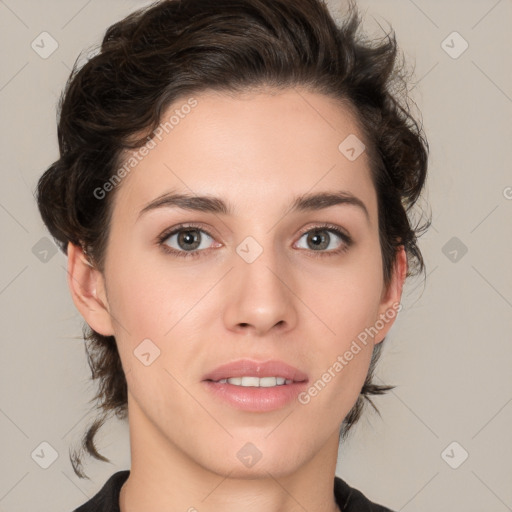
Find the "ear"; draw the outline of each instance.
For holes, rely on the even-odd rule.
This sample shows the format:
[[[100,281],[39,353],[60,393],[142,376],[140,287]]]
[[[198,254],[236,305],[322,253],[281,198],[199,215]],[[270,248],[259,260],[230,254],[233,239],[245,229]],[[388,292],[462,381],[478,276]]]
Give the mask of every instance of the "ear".
[[[71,295],[75,305],[88,325],[97,332],[105,336],[113,335],[114,332],[107,299],[103,274],[90,263],[86,257],[81,247],[75,245],[70,242],[67,248],[68,263],[67,280]]]
[[[375,344],[382,342],[389,331],[395,320],[397,315],[401,308],[400,301],[403,287],[406,277],[408,268],[407,257],[404,246],[400,246],[396,253],[395,260],[393,267],[391,279],[388,287],[383,290],[381,301],[379,308],[379,316],[376,320],[376,324],[384,324],[375,337]]]

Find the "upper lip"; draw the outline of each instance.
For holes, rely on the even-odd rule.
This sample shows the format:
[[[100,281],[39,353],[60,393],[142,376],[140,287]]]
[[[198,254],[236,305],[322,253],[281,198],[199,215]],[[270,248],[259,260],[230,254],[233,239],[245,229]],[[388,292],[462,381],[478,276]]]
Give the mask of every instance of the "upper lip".
[[[217,381],[234,377],[252,376],[259,377],[283,377],[288,380],[299,382],[307,381],[307,375],[298,369],[281,361],[273,360],[263,362],[246,359],[242,359],[219,366],[204,376],[203,380]]]

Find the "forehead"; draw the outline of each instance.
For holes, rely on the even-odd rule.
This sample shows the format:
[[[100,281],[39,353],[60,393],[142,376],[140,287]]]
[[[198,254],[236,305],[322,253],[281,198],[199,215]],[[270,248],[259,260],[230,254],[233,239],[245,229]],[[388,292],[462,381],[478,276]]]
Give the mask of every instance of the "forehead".
[[[126,215],[140,212],[148,202],[171,190],[196,195],[213,195],[226,198],[237,215],[244,216],[249,209],[252,215],[266,212],[278,200],[322,190],[345,190],[364,199],[370,212],[376,208],[376,200],[363,138],[350,107],[321,94],[295,89],[289,90],[256,92],[233,95],[209,91],[176,100],[166,111],[152,141],[142,155],[140,149],[126,154],[123,161],[126,172],[116,192],[114,210],[122,209]]]

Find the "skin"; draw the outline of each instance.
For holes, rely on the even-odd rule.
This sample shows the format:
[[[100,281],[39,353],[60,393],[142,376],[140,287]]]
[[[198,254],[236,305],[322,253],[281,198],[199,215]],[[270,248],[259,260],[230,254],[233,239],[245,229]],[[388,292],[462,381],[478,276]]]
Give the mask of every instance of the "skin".
[[[261,413],[241,411],[209,395],[201,381],[206,373],[221,365],[244,357],[260,361],[279,359],[304,371],[312,383],[319,379],[361,333],[399,302],[408,264],[403,249],[398,252],[390,286],[384,287],[378,230],[377,197],[370,175],[366,152],[351,162],[337,148],[350,133],[363,140],[348,108],[323,95],[296,89],[268,90],[235,96],[208,91],[194,96],[199,103],[123,180],[116,190],[104,273],[87,265],[80,247],[68,245],[68,281],[75,304],[89,325],[102,334],[115,336],[127,380],[132,471],[120,494],[121,512],[174,510],[223,511],[338,511],[332,492],[336,466],[340,425],[356,401],[368,371],[373,345],[381,342],[394,322],[392,318],[306,406],[295,401],[279,410]],[[148,203],[170,190],[217,196],[234,205],[234,216],[163,207],[138,215]],[[200,256],[186,259],[166,253],[156,240],[163,231],[183,222],[198,223],[212,238],[201,232]],[[286,213],[293,199],[300,194],[342,190],[353,194],[367,206],[368,218],[361,208],[346,203],[315,211]],[[322,232],[331,239],[328,248],[319,249],[303,234],[324,223],[332,223],[351,235],[354,243],[338,255],[331,252],[344,244],[333,232]],[[264,250],[256,260],[249,264],[236,253],[236,248],[248,235],[254,238]],[[133,353],[143,339],[149,339],[160,349],[160,356],[146,367]],[[258,463],[248,469],[237,457],[238,451],[249,441],[263,454]],[[173,249],[185,251],[176,236],[166,241]]]

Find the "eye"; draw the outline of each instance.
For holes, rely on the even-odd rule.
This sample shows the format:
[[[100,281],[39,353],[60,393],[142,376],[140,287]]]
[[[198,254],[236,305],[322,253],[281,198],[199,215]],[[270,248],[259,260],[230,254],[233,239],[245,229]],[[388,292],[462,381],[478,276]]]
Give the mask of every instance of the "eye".
[[[331,225],[325,225],[321,226],[318,226],[303,233],[300,239],[305,238],[309,247],[304,247],[308,249],[313,246],[313,252],[319,252],[320,254],[314,256],[334,255],[346,251],[352,243],[352,241],[350,237],[335,226]],[[337,245],[331,234],[334,234],[338,241]],[[332,250],[326,250],[330,248]]]
[[[183,224],[174,227],[160,235],[158,239],[159,244],[165,252],[180,257],[188,258],[200,256],[202,252],[212,247],[213,237],[206,231],[199,226],[191,224],[183,225]],[[312,256],[316,257],[337,255],[348,250],[352,243],[350,236],[340,230],[336,225],[325,225],[317,226],[303,233],[299,240],[305,238],[308,245],[305,249],[309,249],[313,253],[319,253]],[[338,243],[336,244],[332,234],[338,239]],[[216,247],[222,246],[222,244],[217,244]],[[312,251],[309,247],[313,247]]]
[[[197,226],[193,225],[181,225],[175,227],[170,231],[164,232],[159,238],[159,243],[165,251],[174,255],[181,257],[192,257],[199,256],[200,251],[207,249],[211,246],[212,236],[204,230]]]

